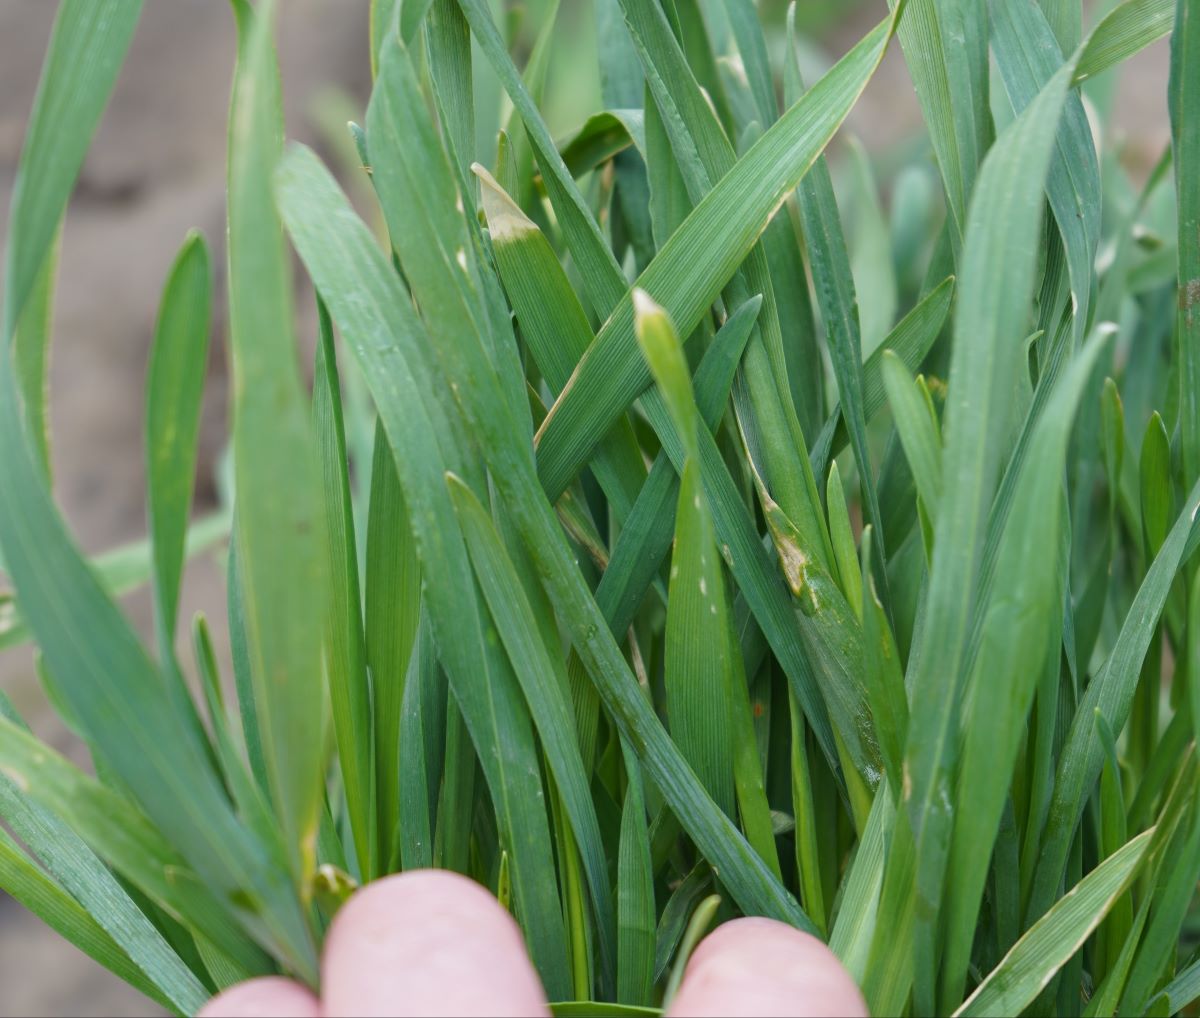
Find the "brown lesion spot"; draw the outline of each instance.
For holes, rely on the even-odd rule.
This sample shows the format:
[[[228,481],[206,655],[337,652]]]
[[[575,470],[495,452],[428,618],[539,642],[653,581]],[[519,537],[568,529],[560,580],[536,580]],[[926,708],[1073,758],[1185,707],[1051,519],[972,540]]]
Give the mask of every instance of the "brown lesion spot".
[[[1180,306],[1189,325],[1190,325],[1197,308],[1200,304],[1200,277],[1188,280],[1180,287],[1179,296]]]

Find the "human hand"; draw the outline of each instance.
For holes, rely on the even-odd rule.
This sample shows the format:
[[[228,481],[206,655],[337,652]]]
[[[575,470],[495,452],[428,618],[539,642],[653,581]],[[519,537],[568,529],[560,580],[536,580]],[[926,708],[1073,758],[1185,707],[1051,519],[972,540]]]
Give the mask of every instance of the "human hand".
[[[328,933],[322,963],[322,998],[300,984],[280,977],[259,978],[236,985],[209,1001],[199,1018],[378,1016],[549,1016],[548,1003],[514,920],[484,888],[462,876],[444,871],[413,871],[377,881],[358,892],[340,909]],[[859,989],[829,949],[815,938],[773,920],[744,917],[722,925],[700,943],[688,963],[680,988],[667,1011],[668,1018],[707,1018],[711,1016],[867,1016]]]

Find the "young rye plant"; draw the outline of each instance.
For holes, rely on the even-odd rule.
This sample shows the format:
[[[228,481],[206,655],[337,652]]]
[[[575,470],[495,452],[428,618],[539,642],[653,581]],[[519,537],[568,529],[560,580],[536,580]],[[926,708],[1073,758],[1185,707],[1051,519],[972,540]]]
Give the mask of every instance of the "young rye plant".
[[[558,4],[552,0],[522,72],[486,0],[373,0],[373,96],[353,139],[387,231],[382,246],[312,150],[284,144],[271,1],[232,0],[240,38],[228,133],[228,284],[233,393],[231,512],[188,525],[213,283],[205,241],[187,237],[164,291],[147,383],[148,545],[86,562],[51,501],[45,381],[58,232],[72,187],[137,22],[141,0],[62,0],[21,159],[7,246],[0,387],[0,549],[12,589],[3,642],[35,641],[45,692],[92,753],[95,778],[39,742],[0,695],[0,885],[74,943],[164,1006],[186,1014],[233,981],[281,969],[313,984],[323,929],[352,888],[399,869],[439,866],[471,874],[513,910],[552,1001],[604,1001],[602,1014],[651,1013],[708,922],[741,913],[773,916],[828,939],[879,1014],[1169,1014],[1200,998],[1193,893],[1200,874],[1200,600],[1194,520],[1200,503],[1200,1],[1100,2],[1086,31],[1079,0],[897,1],[880,24],[807,88],[791,23],[770,49],[751,0],[595,0],[602,108],[567,139],[554,140],[539,112]],[[928,139],[896,173],[886,222],[863,150],[852,147],[840,204],[824,153],[896,36],[923,110]],[[1130,178],[1107,127],[1117,63],[1171,32],[1170,147],[1144,182]],[[178,596],[185,555],[227,533],[231,685],[199,615],[190,629],[194,668],[177,658]],[[320,325],[311,396],[298,365],[289,244],[316,292]],[[143,648],[113,598],[141,577],[154,586],[155,649]],[[502,85],[513,110],[498,134],[474,101],[476,78]]]

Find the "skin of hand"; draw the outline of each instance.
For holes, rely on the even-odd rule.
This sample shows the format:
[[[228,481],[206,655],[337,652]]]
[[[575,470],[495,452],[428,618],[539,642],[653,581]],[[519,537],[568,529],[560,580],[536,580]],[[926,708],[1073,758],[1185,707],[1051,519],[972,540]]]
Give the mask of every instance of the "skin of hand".
[[[337,914],[327,936],[321,967],[322,998],[296,982],[277,977],[253,979],[233,986],[211,1000],[200,1012],[200,1018],[379,1016],[550,1016],[546,998],[514,920],[484,888],[467,878],[445,871],[414,871],[376,881],[353,895]],[[745,917],[722,925],[699,944],[689,961],[680,988],[667,1011],[667,1018],[703,1018],[707,1016],[867,1016],[866,1006],[856,985],[829,949],[817,939],[776,921]]]

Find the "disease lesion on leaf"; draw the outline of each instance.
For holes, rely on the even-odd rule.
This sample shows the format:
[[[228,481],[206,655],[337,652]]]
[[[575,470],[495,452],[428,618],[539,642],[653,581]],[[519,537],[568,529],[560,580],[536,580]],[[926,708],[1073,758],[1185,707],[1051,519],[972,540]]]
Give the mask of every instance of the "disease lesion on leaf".
[[[1184,315],[1187,326],[1191,325],[1195,316],[1197,306],[1200,306],[1200,276],[1183,282],[1179,290],[1179,299],[1180,307]]]
[[[811,559],[801,546],[800,535],[795,525],[768,493],[760,478],[755,477],[764,513],[772,539],[778,553],[780,564],[789,588],[804,613],[810,616],[816,613],[820,606],[816,591],[808,576]]]

